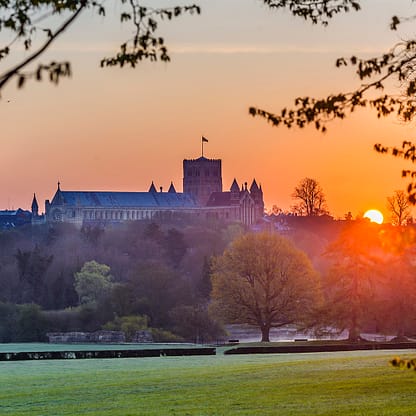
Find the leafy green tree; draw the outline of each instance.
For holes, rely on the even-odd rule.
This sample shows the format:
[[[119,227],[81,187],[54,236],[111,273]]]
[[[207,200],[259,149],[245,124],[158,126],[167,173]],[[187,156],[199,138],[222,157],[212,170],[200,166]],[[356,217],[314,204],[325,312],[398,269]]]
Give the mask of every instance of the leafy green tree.
[[[93,261],[86,262],[79,272],[75,273],[75,289],[79,297],[79,302],[82,304],[91,303],[95,303],[110,292],[112,285],[112,276],[110,273],[110,267],[104,264],[100,264],[93,260]]]
[[[222,317],[229,322],[247,323],[260,327],[262,335],[261,342],[268,342],[270,329],[290,324],[302,324],[307,325],[310,317],[314,312],[320,298],[319,278],[306,255],[294,247],[293,244],[278,234],[266,233],[259,234],[247,234],[234,241],[222,256],[215,259],[213,265],[212,286],[212,308],[215,314]]]

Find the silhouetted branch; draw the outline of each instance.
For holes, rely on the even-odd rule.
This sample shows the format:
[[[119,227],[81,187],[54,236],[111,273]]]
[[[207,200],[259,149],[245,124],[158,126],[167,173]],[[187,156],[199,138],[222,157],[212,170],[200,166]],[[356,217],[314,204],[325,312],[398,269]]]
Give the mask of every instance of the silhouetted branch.
[[[303,17],[305,20],[309,20],[316,24],[321,23],[319,24],[328,25],[328,21],[337,14],[344,12],[348,12],[351,10],[359,11],[361,7],[358,0],[263,0],[265,4],[272,8],[278,9],[281,8],[288,8],[292,15],[299,17]]]
[[[58,30],[53,33],[50,32],[48,40],[34,53],[17,65],[2,75],[0,77],[0,91],[7,83],[11,78],[15,76],[19,76],[19,87],[22,86],[26,75],[19,74],[20,71],[40,56],[44,52],[48,49],[48,48],[56,39],[60,34],[64,32],[69,25],[74,21],[86,6],[86,1],[80,1],[80,5],[73,15],[68,19],[64,23]],[[38,72],[42,69],[50,68],[45,66],[39,66]],[[51,67],[56,69],[56,64],[52,63]],[[68,74],[71,72],[67,70]],[[65,75],[65,72],[62,73]],[[69,64],[65,64],[66,66]]]

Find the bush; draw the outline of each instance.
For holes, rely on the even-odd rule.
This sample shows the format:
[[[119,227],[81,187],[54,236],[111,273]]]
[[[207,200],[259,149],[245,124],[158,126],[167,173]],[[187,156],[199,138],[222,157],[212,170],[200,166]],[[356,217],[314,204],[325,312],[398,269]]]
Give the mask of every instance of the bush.
[[[108,322],[102,327],[104,330],[115,331],[120,331],[124,332],[127,341],[132,341],[137,331],[139,331],[147,329],[148,320],[147,316],[135,315],[137,316],[131,316],[117,317],[112,321]]]
[[[157,328],[150,328],[150,329],[153,339],[154,342],[182,342],[185,340],[184,339],[174,334],[169,331]]]
[[[17,328],[16,333],[16,341],[21,342],[38,342],[46,340],[46,336],[47,322],[39,305],[33,304],[18,305],[18,315],[16,324]]]

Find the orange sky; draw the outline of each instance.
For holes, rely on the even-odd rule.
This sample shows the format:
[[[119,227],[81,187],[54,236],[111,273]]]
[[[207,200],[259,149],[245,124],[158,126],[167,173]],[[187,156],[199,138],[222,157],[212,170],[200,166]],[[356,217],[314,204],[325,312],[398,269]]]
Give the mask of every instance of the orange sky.
[[[291,103],[299,95],[321,96],[333,92],[349,90],[358,85],[350,69],[336,70],[333,63],[338,56],[354,54],[376,54],[387,49],[402,35],[387,31],[390,15],[409,12],[409,1],[368,0],[362,13],[339,17],[327,28],[312,26],[285,13],[272,13],[254,0],[205,0],[197,2],[202,6],[203,16],[181,18],[162,27],[172,53],[172,63],[144,64],[135,70],[99,69],[97,64],[123,37],[122,26],[110,17],[120,11],[117,5],[109,6],[110,18],[103,20],[88,13],[63,36],[44,60],[70,58],[75,76],[56,87],[45,83],[30,83],[19,92],[12,84],[6,89],[0,102],[1,141],[0,166],[0,208],[29,208],[34,191],[43,210],[44,200],[53,197],[58,179],[63,190],[147,190],[152,180],[166,191],[172,179],[178,191],[182,189],[182,159],[199,157],[201,134],[209,139],[205,152],[206,157],[223,159],[223,185],[227,190],[235,176],[239,183],[256,178],[263,186],[266,208],[275,204],[287,210],[293,203],[291,195],[296,184],[304,177],[312,177],[320,182],[327,196],[329,211],[337,217],[351,211],[355,216],[372,207],[385,211],[386,198],[397,189],[404,189],[407,182],[401,179],[401,169],[408,166],[399,160],[377,154],[372,149],[374,143],[398,144],[405,139],[413,140],[413,125],[402,125],[394,118],[379,121],[371,112],[362,111],[345,121],[330,123],[328,134],[322,135],[311,128],[290,131],[273,127],[248,115],[248,106],[253,105],[276,111]]]

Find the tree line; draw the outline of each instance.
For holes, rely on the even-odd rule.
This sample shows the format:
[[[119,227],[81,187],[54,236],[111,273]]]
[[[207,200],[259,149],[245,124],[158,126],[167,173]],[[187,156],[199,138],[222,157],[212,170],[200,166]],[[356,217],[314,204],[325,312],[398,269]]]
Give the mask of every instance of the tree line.
[[[50,331],[95,331],[107,325],[112,328],[134,322],[136,318],[125,317],[141,317],[136,326],[141,330],[144,326],[155,329],[156,339],[196,340],[214,339],[223,333],[220,327],[209,317],[207,308],[210,292],[210,257],[222,252],[231,239],[242,231],[240,225],[192,225],[180,228],[172,224],[158,224],[151,222],[133,222],[121,226],[104,229],[86,226],[80,230],[70,225],[60,224],[50,227],[44,225],[0,231],[0,301],[9,318],[0,320],[0,339],[4,341],[40,339],[38,334]],[[40,330],[25,335],[25,331],[14,333],[22,314],[28,314],[28,307]]]
[[[226,337],[223,324],[248,323],[261,329],[263,342],[269,340],[270,329],[289,324],[321,334],[347,330],[349,341],[360,341],[363,332],[390,334],[403,338],[416,332],[414,241],[416,233],[413,225],[377,225],[364,219],[336,221],[327,216],[291,216],[288,229],[280,233],[270,229],[255,233],[246,231],[238,224],[179,225],[149,222],[131,222],[118,227],[103,229],[85,226],[80,230],[69,225],[39,226],[3,231],[0,237],[0,342],[45,340],[46,332],[113,330],[122,330],[130,340],[136,330],[151,330],[154,340],[206,342]]]
[[[303,221],[306,217],[295,219],[302,226],[287,238],[277,233],[248,234],[238,239],[227,248],[224,254],[214,260],[213,287],[211,307],[225,317],[227,322],[247,322],[260,328],[262,333],[262,341],[269,341],[270,329],[290,324],[309,330],[321,335],[336,335],[346,331],[348,340],[354,342],[362,341],[362,333],[390,334],[401,340],[410,335],[414,335],[416,330],[416,281],[415,277],[416,265],[413,259],[415,247],[415,226],[380,226],[365,219],[337,221],[327,220],[327,227],[337,227],[336,231],[331,233],[332,240],[321,242],[311,230],[317,218],[310,218],[309,225]],[[322,221],[316,232],[324,231],[325,225]],[[322,242],[321,248],[313,254],[314,246]],[[309,253],[309,257],[299,248],[301,244]],[[305,239],[310,239],[309,244],[305,244]]]

